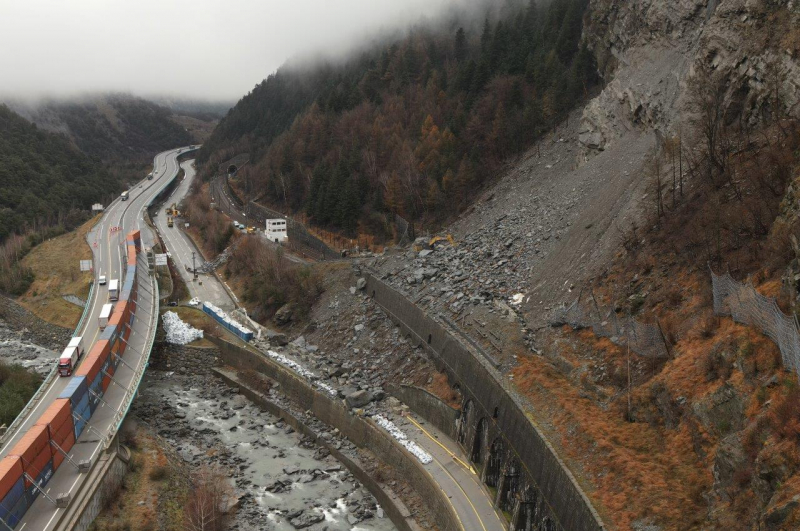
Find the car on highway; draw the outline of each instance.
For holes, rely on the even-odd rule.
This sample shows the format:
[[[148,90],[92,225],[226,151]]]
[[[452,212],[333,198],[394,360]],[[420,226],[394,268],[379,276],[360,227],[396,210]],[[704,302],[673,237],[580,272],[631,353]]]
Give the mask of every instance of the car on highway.
[[[107,281],[106,276],[104,275],[100,275],[98,279],[98,284],[101,285],[105,285]]]

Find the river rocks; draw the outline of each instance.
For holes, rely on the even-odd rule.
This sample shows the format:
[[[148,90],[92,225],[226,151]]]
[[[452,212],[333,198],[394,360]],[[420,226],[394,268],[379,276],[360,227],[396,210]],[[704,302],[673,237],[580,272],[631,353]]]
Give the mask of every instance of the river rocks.
[[[359,290],[364,290],[366,287],[367,283],[365,278],[361,277],[356,282],[356,288]]]
[[[323,519],[329,531],[343,531],[352,527],[348,516],[355,516],[365,530],[388,531],[394,529],[390,523],[374,519],[365,521],[364,516],[374,513],[375,500],[363,493],[354,477],[331,456],[329,450],[316,444],[313,438],[298,435],[290,424],[266,414],[235,390],[223,384],[209,371],[215,364],[216,350],[171,346],[162,347],[158,362],[148,372],[139,397],[134,404],[134,414],[151,425],[158,435],[174,448],[181,459],[193,466],[209,464],[219,466],[228,472],[240,498],[231,529],[264,529],[264,522],[271,518],[285,527],[318,529]],[[352,459],[356,458],[353,446],[334,432],[320,428],[318,432]],[[337,508],[326,521],[324,507]],[[168,365],[176,372],[153,370]],[[268,393],[278,396],[274,388]]]
[[[315,524],[321,522],[325,519],[324,513],[312,513],[308,511],[303,511],[300,515],[295,517],[290,520],[291,525],[296,529],[303,529]]]

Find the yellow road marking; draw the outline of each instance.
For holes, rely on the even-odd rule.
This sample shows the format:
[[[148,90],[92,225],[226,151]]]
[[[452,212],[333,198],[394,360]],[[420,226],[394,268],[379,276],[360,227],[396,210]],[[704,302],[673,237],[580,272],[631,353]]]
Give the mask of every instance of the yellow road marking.
[[[477,475],[473,467],[463,461],[434,437],[410,416],[408,416],[405,418],[412,423],[426,435],[427,437],[438,445],[456,461],[461,464],[464,468]]]
[[[470,471],[473,475],[477,475],[475,470],[472,466],[467,464],[463,461],[434,437],[410,416],[405,417],[426,435],[431,440],[441,447],[451,458],[461,464],[466,469]],[[487,531],[484,523],[478,511],[463,488],[460,483],[445,467],[441,462],[432,455],[431,456],[450,477],[463,493],[465,498],[475,513],[484,531]]]
[[[440,461],[433,456],[431,456],[432,458],[440,467],[453,481],[456,484],[463,494],[465,499],[472,509],[481,525],[481,526],[484,531],[488,531],[477,509],[472,502],[467,494],[461,486],[459,481],[452,475]],[[464,527],[458,514],[456,510],[455,512],[460,524],[463,530]],[[451,501],[451,506],[455,508]]]

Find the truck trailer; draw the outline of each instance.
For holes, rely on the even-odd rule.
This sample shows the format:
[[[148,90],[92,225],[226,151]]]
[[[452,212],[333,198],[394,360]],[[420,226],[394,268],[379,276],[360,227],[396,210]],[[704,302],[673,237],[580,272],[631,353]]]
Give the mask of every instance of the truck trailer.
[[[119,283],[118,279],[110,279],[108,286],[109,300],[113,301],[117,301],[118,299],[119,287]]]
[[[78,348],[68,346],[62,353],[58,362],[58,374],[63,377],[70,376],[75,368],[80,357]]]
[[[101,330],[105,329],[111,316],[113,309],[114,304],[110,303],[106,303],[108,304],[103,305],[101,312],[99,316],[99,326]]]

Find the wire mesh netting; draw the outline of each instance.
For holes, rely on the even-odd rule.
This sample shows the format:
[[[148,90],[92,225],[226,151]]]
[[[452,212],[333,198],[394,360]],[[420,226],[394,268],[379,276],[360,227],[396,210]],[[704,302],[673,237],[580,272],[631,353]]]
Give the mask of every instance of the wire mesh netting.
[[[800,335],[796,318],[783,313],[778,306],[776,300],[758,293],[752,285],[734,280],[729,274],[717,275],[712,271],[713,302],[715,315],[730,315],[735,322],[756,327],[776,343],[779,348],[785,368],[800,373]]]
[[[668,357],[669,354],[664,336],[657,325],[639,322],[630,316],[618,316],[612,307],[603,307],[597,304],[593,297],[590,301],[582,301],[580,296],[573,304],[564,308],[556,314],[552,324],[568,324],[574,328],[591,328],[596,335],[609,338],[613,343],[623,346],[627,345],[634,352],[644,357],[657,358]]]

